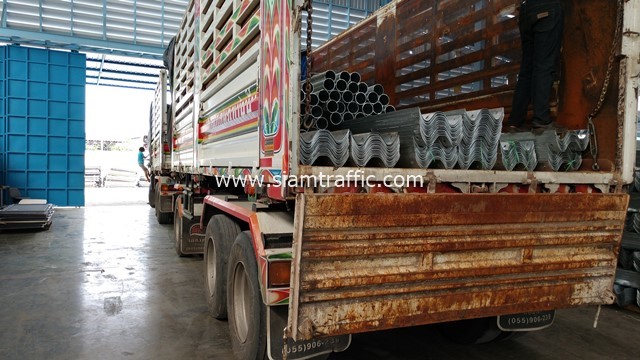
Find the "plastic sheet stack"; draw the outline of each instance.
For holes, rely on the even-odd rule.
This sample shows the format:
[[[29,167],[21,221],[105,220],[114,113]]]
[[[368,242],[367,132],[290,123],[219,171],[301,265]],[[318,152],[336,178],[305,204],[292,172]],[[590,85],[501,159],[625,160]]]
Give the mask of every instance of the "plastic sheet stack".
[[[379,164],[390,169],[396,165],[400,158],[400,139],[398,133],[378,133],[372,132],[367,133],[351,135],[351,160],[357,167],[364,167],[368,164],[378,165]]]
[[[303,165],[331,165],[335,167],[340,167],[345,165],[349,158],[350,154],[350,140],[351,138],[349,130],[342,130],[331,132],[327,130],[319,130],[315,131],[302,133],[300,137],[300,160]]]
[[[437,112],[424,114],[419,125],[419,135],[414,139],[415,153],[416,160],[421,168],[430,168],[437,160],[445,169],[453,169],[456,165],[462,169],[469,169],[473,164],[477,164],[482,169],[492,169],[496,162],[500,135],[504,113],[503,109],[483,109],[472,111],[459,110],[448,112]]]
[[[51,224],[51,219],[54,212],[52,204],[12,204],[0,210],[0,230],[30,230],[48,229]]]

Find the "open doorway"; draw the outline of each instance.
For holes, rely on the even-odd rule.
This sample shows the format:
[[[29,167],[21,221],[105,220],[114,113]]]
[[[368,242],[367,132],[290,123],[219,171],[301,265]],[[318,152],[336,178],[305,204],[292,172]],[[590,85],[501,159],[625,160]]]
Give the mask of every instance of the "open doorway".
[[[118,87],[86,85],[86,139],[85,162],[85,206],[111,205],[146,204],[148,199],[148,185],[143,172],[137,162],[138,149],[143,146],[147,148],[146,137],[149,132],[149,105],[153,97],[153,91]],[[149,154],[145,151],[145,156]]]

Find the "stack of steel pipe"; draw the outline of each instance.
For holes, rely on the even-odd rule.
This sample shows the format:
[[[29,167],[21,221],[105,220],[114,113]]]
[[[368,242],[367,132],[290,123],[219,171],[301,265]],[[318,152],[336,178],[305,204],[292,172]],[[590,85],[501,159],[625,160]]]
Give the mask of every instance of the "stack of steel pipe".
[[[458,166],[462,169],[468,169],[476,162],[482,170],[488,170],[493,168],[497,160],[497,156],[502,126],[502,122],[504,118],[504,109],[501,108],[497,109],[483,109],[465,112],[462,113],[462,138],[458,147]]]
[[[369,132],[371,133],[355,134],[351,136],[351,159],[354,164],[359,167],[364,167],[368,164],[373,165],[380,164],[385,167],[390,168],[394,167],[400,159],[400,139],[398,133],[383,133]]]
[[[321,130],[305,132],[300,135],[300,160],[303,165],[323,165],[327,164],[336,167],[341,167],[349,160],[350,130],[343,130],[331,132],[322,128]]]
[[[306,81],[301,82],[301,112],[302,126],[303,130],[326,129],[333,129],[344,121],[394,111],[394,107],[389,104],[389,96],[385,94],[382,85],[377,84],[370,86],[365,83],[361,82],[361,76],[357,73],[327,71],[320,74],[315,75],[310,78],[310,89],[307,89]],[[307,110],[307,90],[310,90],[309,106]]]

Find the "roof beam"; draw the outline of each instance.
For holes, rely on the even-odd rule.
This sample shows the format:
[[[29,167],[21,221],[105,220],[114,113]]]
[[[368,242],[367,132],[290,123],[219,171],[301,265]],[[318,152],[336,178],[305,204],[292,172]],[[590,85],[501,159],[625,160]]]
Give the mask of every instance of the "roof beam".
[[[103,54],[102,57],[98,73],[97,81],[96,84],[99,85],[100,85],[100,82],[103,70],[105,58],[106,55]]]
[[[4,41],[14,43],[38,45],[54,48],[110,54],[156,59],[161,61],[164,48],[157,46],[150,46],[105,40],[101,40],[77,36],[70,36],[32,31],[3,28],[0,28],[0,41]]]
[[[157,82],[153,81],[136,80],[130,79],[125,79],[114,77],[102,76],[100,77],[91,75],[87,75],[86,78],[89,79],[104,80],[116,81],[128,83],[142,84],[155,86]],[[94,85],[98,85],[102,86],[104,84],[95,83],[97,84],[92,84]]]

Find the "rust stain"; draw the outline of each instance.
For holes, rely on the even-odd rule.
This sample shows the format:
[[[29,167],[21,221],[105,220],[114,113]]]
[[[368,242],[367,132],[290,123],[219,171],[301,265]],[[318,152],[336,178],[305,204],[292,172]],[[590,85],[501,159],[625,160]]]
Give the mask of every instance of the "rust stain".
[[[297,284],[299,317],[311,321],[316,335],[334,335],[468,318],[611,302],[610,289],[616,266],[616,254],[625,217],[628,194],[462,194],[382,194],[304,194],[304,227],[296,246],[300,246],[300,270]]]

